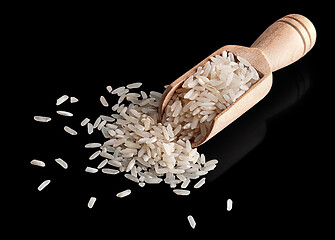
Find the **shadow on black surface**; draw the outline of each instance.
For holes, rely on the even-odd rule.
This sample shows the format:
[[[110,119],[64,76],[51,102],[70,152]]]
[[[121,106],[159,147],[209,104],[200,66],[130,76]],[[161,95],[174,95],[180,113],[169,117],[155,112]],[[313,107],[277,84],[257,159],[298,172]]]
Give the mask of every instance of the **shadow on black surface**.
[[[216,156],[222,156],[222,161],[218,164],[216,169],[207,176],[208,181],[213,181],[242,159],[262,142],[266,135],[268,121],[293,107],[298,101],[303,100],[304,96],[311,86],[311,78],[309,73],[300,68],[300,69],[287,70],[282,72],[275,73],[273,77],[273,85],[268,95],[262,101],[225,129],[210,141],[203,146],[203,151],[208,155],[213,155],[210,153],[215,153]]]

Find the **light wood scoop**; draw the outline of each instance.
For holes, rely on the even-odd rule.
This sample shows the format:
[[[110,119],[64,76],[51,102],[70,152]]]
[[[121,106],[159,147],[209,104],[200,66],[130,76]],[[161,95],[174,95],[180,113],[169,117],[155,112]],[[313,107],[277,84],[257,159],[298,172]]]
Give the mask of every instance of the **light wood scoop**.
[[[290,14],[278,20],[266,29],[258,39],[252,44],[250,48],[236,45],[228,45],[221,48],[213,53],[176,80],[167,87],[162,96],[159,107],[159,116],[162,117],[166,107],[177,89],[181,86],[186,79],[196,72],[197,68],[204,65],[213,56],[220,55],[224,51],[232,52],[235,56],[240,56],[245,59],[258,71],[260,78],[255,84],[232,104],[215,117],[211,124],[211,126],[206,135],[200,141],[191,143],[193,148],[201,145],[207,141],[239,117],[267,95],[272,85],[272,72],[280,69],[298,60],[302,57],[314,46],[316,39],[316,31],[310,20],[303,16],[298,14]]]

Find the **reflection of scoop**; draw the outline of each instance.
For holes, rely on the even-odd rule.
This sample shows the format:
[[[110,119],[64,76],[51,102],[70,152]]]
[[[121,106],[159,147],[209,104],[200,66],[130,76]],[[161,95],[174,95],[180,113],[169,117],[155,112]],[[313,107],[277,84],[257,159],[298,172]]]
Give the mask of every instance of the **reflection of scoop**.
[[[316,31],[313,25],[308,19],[301,15],[296,14],[292,14],[281,18],[264,31],[264,32],[253,44],[250,48],[234,45],[224,46],[212,54],[169,85],[163,94],[159,107],[159,115],[162,116],[166,107],[174,94],[177,88],[179,88],[187,78],[194,74],[199,66],[203,66],[209,61],[210,57],[222,54],[223,51],[228,51],[247,60],[258,72],[261,78],[257,83],[252,86],[245,94],[238,98],[236,102],[232,104],[215,117],[212,122],[211,126],[206,135],[197,142],[192,142],[192,147],[196,147],[201,145],[222,130],[248,110],[263,98],[269,91],[272,85],[272,72],[282,68],[296,61],[305,55],[314,45],[316,38]]]
[[[310,78],[307,72],[294,69],[293,70],[285,71],[278,74],[278,81],[275,82],[271,92],[267,95],[267,101],[262,102],[249,111],[244,116],[240,118],[233,124],[226,128],[224,134],[217,135],[213,144],[207,144],[203,151],[204,151],[205,155],[209,155],[213,152],[217,155],[222,156],[222,161],[218,164],[216,169],[209,174],[207,178],[210,181],[214,180],[225,172],[250,152],[263,141],[266,135],[267,121],[273,117],[288,109],[306,93],[310,86]]]

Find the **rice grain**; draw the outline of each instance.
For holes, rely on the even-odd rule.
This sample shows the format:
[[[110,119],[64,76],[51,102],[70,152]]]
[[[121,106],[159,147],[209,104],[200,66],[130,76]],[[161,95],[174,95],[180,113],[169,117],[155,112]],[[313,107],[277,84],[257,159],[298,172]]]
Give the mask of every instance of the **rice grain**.
[[[64,129],[66,132],[72,135],[77,135],[77,132],[73,129],[67,126],[65,126]]]
[[[86,118],[81,122],[81,126],[85,126],[90,120],[89,118]]]
[[[69,168],[68,167],[68,164],[62,159],[60,158],[56,158],[55,161],[61,166],[65,169]]]
[[[58,106],[66,101],[69,97],[68,95],[65,95],[61,96],[61,97],[57,99],[56,104]]]
[[[186,196],[190,194],[190,191],[189,190],[181,189],[174,189],[173,192],[178,195]]]
[[[70,97],[70,103],[75,103],[79,101],[79,99],[75,97]]]
[[[131,194],[131,190],[130,189],[126,189],[128,190],[125,190],[116,194],[116,195],[118,198],[122,198],[127,196]]]
[[[205,179],[205,177],[203,178],[197,182],[194,186],[194,188],[199,188],[205,184],[206,177]]]
[[[34,161],[33,159],[30,163],[33,165],[41,167],[45,167],[45,163],[42,161],[34,159]]]
[[[196,224],[196,223],[192,215],[189,215],[187,218],[190,225],[193,229],[195,228]]]
[[[105,107],[108,107],[109,105],[107,101],[104,96],[100,96],[100,100],[101,104]]]
[[[92,173],[97,173],[98,171],[98,169],[90,167],[86,167],[85,170],[85,172]]]
[[[51,118],[50,117],[40,116],[34,116],[34,120],[40,122],[47,122],[51,121]]]
[[[142,85],[142,83],[138,82],[139,83],[135,83],[129,84],[126,86],[128,89],[132,89],[141,87]]]
[[[95,198],[97,197],[92,197],[89,199],[88,206],[90,209],[94,206],[94,205],[97,199]]]
[[[232,209],[233,203],[231,199],[228,199],[227,202],[227,211],[231,211]]]
[[[57,114],[64,116],[72,117],[74,115],[70,112],[64,111],[56,111]]]
[[[44,181],[38,186],[38,190],[41,191],[52,181],[50,180],[46,180]]]

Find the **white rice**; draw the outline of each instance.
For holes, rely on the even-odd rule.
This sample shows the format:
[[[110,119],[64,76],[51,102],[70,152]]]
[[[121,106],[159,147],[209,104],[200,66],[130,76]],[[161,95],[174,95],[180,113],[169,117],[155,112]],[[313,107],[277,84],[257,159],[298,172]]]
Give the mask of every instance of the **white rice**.
[[[92,160],[96,158],[100,155],[101,151],[102,150],[99,150],[95,152],[89,157],[89,160]]]
[[[85,145],[85,148],[96,148],[101,147],[101,144],[99,143],[89,143]]]
[[[104,96],[100,96],[100,100],[101,104],[105,107],[108,107],[109,105],[107,101]]]
[[[141,87],[142,85],[142,83],[138,82],[139,83],[135,83],[129,84],[126,86],[128,89],[132,89]]]
[[[85,126],[90,120],[89,118],[86,118],[81,122],[81,126]]]
[[[130,189],[126,189],[128,190],[125,190],[116,194],[116,195],[118,198],[122,198],[127,196],[131,194],[131,190]]]
[[[94,129],[92,124],[90,123],[88,123],[87,126],[88,134],[92,134],[93,133],[93,129]]]
[[[101,131],[106,140],[103,144],[93,142],[86,144],[84,148],[102,148],[90,155],[89,160],[93,160],[100,155],[105,158],[96,168],[88,167],[84,171],[95,174],[100,168],[102,173],[114,175],[124,171],[126,178],[137,183],[142,187],[146,184],[158,184],[162,182],[169,184],[175,194],[184,196],[189,195],[190,191],[186,189],[192,179],[197,179],[215,168],[218,161],[214,159],[206,162],[205,155],[198,153],[197,148],[191,148],[191,142],[204,136],[214,117],[244,94],[258,79],[258,74],[244,59],[236,58],[227,52],[220,56],[212,57],[210,61],[203,66],[198,68],[196,72],[186,80],[173,96],[166,109],[162,122],[158,122],[158,106],[162,94],[152,90],[148,96],[145,92],[135,93],[129,93],[129,89],[141,88],[142,83],[134,83],[113,90],[109,85],[107,91],[120,97],[117,103],[111,109],[117,112],[110,116],[100,115],[92,125],[87,117],[81,123],[82,127],[87,125],[88,133],[93,133],[94,127]],[[128,189],[117,194],[117,197],[126,197],[132,191]],[[205,182],[205,176],[195,184],[193,188],[200,188]],[[64,130],[74,136],[78,133],[65,125]],[[110,106],[103,95],[99,99],[104,107]],[[65,111],[57,111],[57,113],[66,116],[73,116],[73,114]],[[192,216],[187,217],[193,229],[195,226],[195,222]],[[68,165],[61,159],[55,160],[66,169]],[[106,168],[107,163],[117,169]],[[126,105],[125,100],[131,102]],[[176,188],[179,183],[181,188]]]
[[[98,169],[97,168],[87,167],[85,168],[85,172],[92,173],[97,173],[98,171]]]
[[[68,167],[68,164],[62,159],[60,158],[56,158],[55,161],[61,166],[65,169],[69,168]]]
[[[108,159],[104,159],[97,167],[97,169],[100,169],[104,167],[108,164]]]
[[[64,116],[69,116],[70,117],[74,115],[70,112],[64,111],[56,111],[57,114]]]
[[[89,199],[88,206],[90,209],[94,206],[94,205],[97,199],[95,198],[97,197],[92,197]]]
[[[93,128],[97,128],[101,121],[101,117],[99,116],[95,121],[93,125]]]
[[[38,190],[41,191],[52,181],[50,180],[46,180],[44,181],[38,186]]]
[[[227,202],[227,211],[231,211],[232,209],[233,203],[231,199],[228,199]]]
[[[65,95],[61,96],[61,97],[57,99],[56,104],[57,106],[65,102],[69,97],[68,95]]]
[[[182,139],[178,138],[183,129],[190,130],[191,124],[187,123],[183,125],[166,120],[164,124],[158,122],[158,113],[157,109],[158,103],[162,94],[151,90],[149,98],[142,90],[141,94],[129,93],[131,104],[127,105],[123,104],[111,107],[118,113],[111,114],[111,117],[117,121],[112,124],[107,122],[108,118],[105,118],[102,129],[104,135],[107,139],[100,148],[102,148],[100,155],[106,159],[103,162],[102,172],[108,174],[117,174],[120,172],[126,172],[125,177],[137,183],[159,184],[163,181],[173,189],[181,182],[181,189],[176,189],[175,194],[189,194],[189,190],[184,190],[189,184],[191,179],[196,179],[208,172],[203,170],[204,166],[206,162],[204,156],[199,154],[196,149],[192,149],[190,139]],[[116,89],[111,93],[123,96],[127,89],[122,88]],[[95,122],[93,127],[99,127],[104,117],[101,115]],[[178,112],[182,113],[182,103],[175,103]],[[86,147],[99,147],[98,143],[86,144]],[[107,163],[118,169],[113,169],[105,168],[106,161],[107,159]],[[137,100],[141,96],[144,100]],[[92,155],[97,158],[97,153]],[[179,179],[174,178],[177,174]],[[211,163],[215,166],[215,162]]]
[[[109,116],[101,115],[100,114],[100,118],[105,121],[108,122],[114,122],[115,120],[115,119]]]
[[[65,126],[64,129],[66,132],[72,135],[77,135],[77,132],[71,128],[67,126]]]
[[[51,121],[51,118],[50,117],[40,116],[34,116],[34,120],[40,122],[47,122]]]
[[[205,177],[203,178],[197,182],[194,186],[194,188],[199,188],[205,184],[206,177],[205,179]]]
[[[186,196],[190,194],[190,191],[189,190],[181,189],[174,189],[173,192],[178,195]]]
[[[115,89],[110,93],[112,94],[118,94],[126,89],[125,88],[124,86],[120,87],[119,87]]]
[[[106,174],[116,175],[117,174],[121,171],[118,170],[109,168],[102,168],[102,172]]]
[[[34,161],[33,159],[30,163],[33,165],[41,167],[45,167],[45,163],[42,161],[34,159]]]
[[[113,89],[111,86],[107,86],[106,88],[109,93],[111,93]]]
[[[190,179],[188,178],[187,177],[185,181],[183,181],[182,185],[181,183],[181,188],[187,188],[190,182]]]
[[[139,183],[139,179],[136,177],[130,174],[125,174],[124,176],[128,179],[137,183]]]
[[[190,225],[193,229],[195,228],[196,224],[196,223],[192,215],[189,215],[187,218]]]
[[[70,97],[70,103],[75,103],[79,101],[79,99],[75,97]]]
[[[218,114],[235,102],[255,83],[259,80],[259,76],[256,70],[244,59],[239,57],[235,57],[232,53],[224,51],[221,55],[214,56],[203,66],[198,67],[197,71],[186,80],[179,89],[177,89],[174,95],[166,108],[163,118],[163,123],[168,122],[173,122],[172,127],[175,128],[179,125],[184,126],[178,134],[178,138],[184,140],[188,139],[194,142],[200,141],[206,135],[207,131],[211,126],[211,122],[215,117]]]

